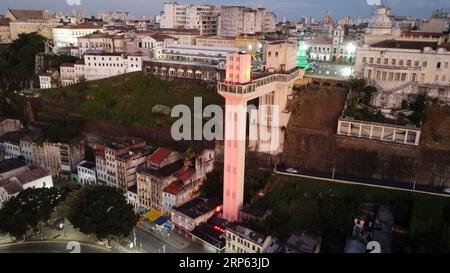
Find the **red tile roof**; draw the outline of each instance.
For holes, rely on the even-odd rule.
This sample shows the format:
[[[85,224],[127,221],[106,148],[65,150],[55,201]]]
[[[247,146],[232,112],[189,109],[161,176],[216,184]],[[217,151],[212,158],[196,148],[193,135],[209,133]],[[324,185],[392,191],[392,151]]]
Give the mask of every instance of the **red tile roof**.
[[[41,168],[37,168],[23,173],[17,176],[17,178],[20,182],[23,185],[45,177],[48,176],[49,176],[49,172]]]
[[[184,168],[180,170],[175,174],[175,177],[184,182],[185,182],[191,178],[194,174],[195,172],[191,169]]]
[[[183,181],[177,180],[167,186],[164,190],[164,192],[171,194],[176,195],[183,189],[184,185]]]
[[[153,154],[149,156],[148,161],[152,164],[159,164],[170,155],[170,154],[174,151],[168,148],[158,148]]]

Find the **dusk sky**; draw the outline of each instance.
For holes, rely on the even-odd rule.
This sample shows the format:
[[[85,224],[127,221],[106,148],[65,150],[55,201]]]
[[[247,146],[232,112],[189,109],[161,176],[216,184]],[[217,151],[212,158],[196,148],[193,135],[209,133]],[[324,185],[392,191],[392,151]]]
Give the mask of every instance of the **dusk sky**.
[[[366,17],[370,15],[373,8],[366,2],[375,2],[378,0],[252,0],[240,1],[232,0],[186,1],[180,0],[179,3],[205,3],[219,5],[225,4],[230,5],[244,5],[254,7],[263,6],[275,12],[280,21],[284,16],[288,19],[297,19],[303,16],[308,16],[321,17],[329,8],[332,12],[332,16],[336,19],[346,15],[350,15],[354,17],[362,16]],[[125,10],[138,17],[145,15],[157,15],[162,9],[162,4],[168,1],[160,0],[0,0],[0,12],[3,13],[9,8],[26,9],[47,9],[51,11],[59,11],[66,12],[76,9],[86,10],[94,16],[98,10]],[[429,17],[433,10],[440,9],[450,10],[450,0],[381,0],[383,4],[390,6],[396,15],[411,15],[417,17]],[[81,1],[81,6],[71,6],[66,3]]]

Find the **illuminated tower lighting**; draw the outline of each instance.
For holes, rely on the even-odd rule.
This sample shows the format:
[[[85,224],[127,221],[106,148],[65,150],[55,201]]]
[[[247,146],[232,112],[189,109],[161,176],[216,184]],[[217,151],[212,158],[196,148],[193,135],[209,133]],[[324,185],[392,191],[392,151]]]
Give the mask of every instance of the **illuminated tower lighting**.
[[[305,45],[304,38],[304,34],[303,32],[300,36],[298,43],[297,58],[297,62],[296,67],[298,68],[302,68],[304,69],[308,67],[307,56],[306,49],[307,51],[307,46]]]

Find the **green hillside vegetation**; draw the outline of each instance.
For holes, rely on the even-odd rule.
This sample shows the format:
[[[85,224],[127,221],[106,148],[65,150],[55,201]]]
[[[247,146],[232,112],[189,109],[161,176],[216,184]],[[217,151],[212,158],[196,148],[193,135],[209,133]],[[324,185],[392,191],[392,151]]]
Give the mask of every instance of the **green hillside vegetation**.
[[[143,75],[141,71],[102,80],[81,83],[67,87],[42,91],[41,97],[42,103],[37,115],[46,116],[65,115],[69,114],[82,117],[95,118],[126,126],[134,126],[132,125],[155,127],[167,125],[173,119],[159,113],[152,113],[152,108],[156,105],[164,105],[170,107],[180,104],[188,105],[193,113],[194,97],[202,97],[204,107],[210,104],[224,105],[224,101],[216,92],[214,87],[191,81],[180,80],[164,81]]]
[[[336,184],[315,180],[272,175],[269,180],[267,193],[262,199],[258,200],[259,205],[273,209],[273,213],[265,222],[255,223],[255,228],[268,233],[277,233],[286,237],[297,230],[304,229],[321,233],[323,237],[323,252],[343,252],[346,237],[351,233],[353,226],[353,219],[360,205],[364,203],[372,203],[391,206],[393,208],[397,225],[410,231],[406,239],[402,239],[394,235],[392,248],[394,252],[450,252],[450,199],[448,198],[381,189],[371,188],[363,186]]]

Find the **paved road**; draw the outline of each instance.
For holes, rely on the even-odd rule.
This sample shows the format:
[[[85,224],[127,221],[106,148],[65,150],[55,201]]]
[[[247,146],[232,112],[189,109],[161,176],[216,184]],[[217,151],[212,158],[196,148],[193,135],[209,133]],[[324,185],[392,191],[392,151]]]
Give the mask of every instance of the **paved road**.
[[[15,244],[3,245],[0,246],[0,253],[70,253],[73,248],[67,249],[68,242],[60,241],[55,241],[53,242],[31,242]],[[111,251],[107,249],[101,247],[80,243],[80,253],[111,253]]]
[[[388,188],[396,190],[409,191],[413,191],[422,193],[426,194],[437,195],[445,197],[450,197],[450,194],[444,192],[442,188],[435,187],[427,185],[423,185],[411,183],[394,182],[388,181],[384,181],[372,179],[363,179],[355,177],[347,176],[335,175],[333,179],[333,174],[315,172],[299,171],[297,174],[293,173],[287,172],[285,168],[281,169],[276,169],[275,172],[279,174],[284,175],[303,177],[323,180],[340,183],[347,184],[356,184],[368,186],[373,187],[384,188]]]
[[[171,244],[169,238],[167,238],[167,235],[161,234],[157,236],[151,232],[139,226],[135,227],[136,237],[136,242],[138,249],[145,253],[196,253],[203,252],[202,247],[194,243],[190,242],[186,240],[187,243],[181,247]],[[129,242],[133,242],[134,236],[133,231],[128,238]],[[168,239],[161,239],[166,238]]]

